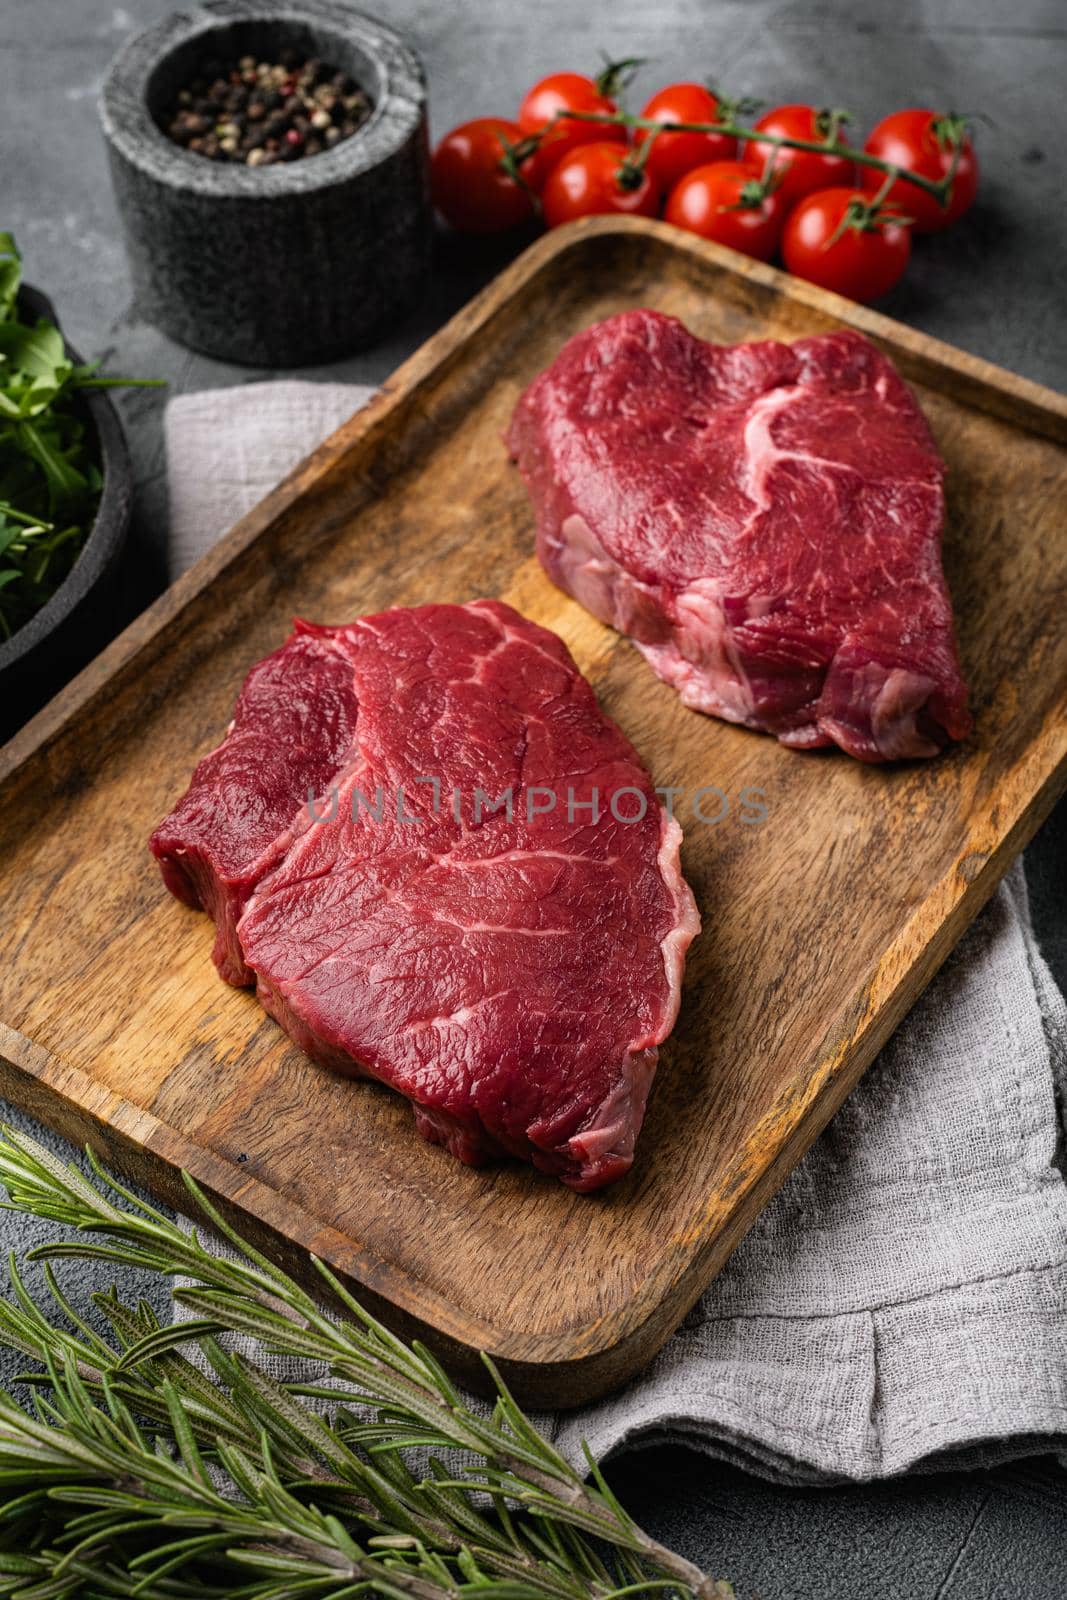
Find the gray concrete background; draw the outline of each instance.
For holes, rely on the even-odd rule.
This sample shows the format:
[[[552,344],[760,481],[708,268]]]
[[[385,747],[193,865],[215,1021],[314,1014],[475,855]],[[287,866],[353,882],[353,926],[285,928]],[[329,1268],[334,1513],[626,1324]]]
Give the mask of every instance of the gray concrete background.
[[[636,94],[678,77],[709,77],[729,92],[850,107],[864,126],[896,106],[927,103],[989,117],[977,134],[984,181],[976,208],[960,228],[938,240],[920,241],[908,277],[883,307],[891,314],[1043,383],[1067,388],[1063,138],[1067,53],[1067,10],[1061,0],[857,0],[716,0],[591,0],[584,8],[570,0],[369,0],[369,8],[406,34],[427,64],[435,133],[475,114],[511,115],[524,88],[547,70],[595,68],[601,53],[652,56]],[[1053,1462],[838,1491],[780,1491],[681,1450],[657,1449],[618,1461],[611,1475],[631,1510],[655,1531],[757,1600],[1063,1600],[1067,1593],[1067,1477]],[[174,8],[163,0],[2,0],[0,10],[0,225],[17,233],[30,279],[51,294],[71,340],[115,371],[167,378],[171,393],[253,380],[265,373],[215,363],[177,347],[141,321],[133,305],[93,102],[110,56],[131,33]],[[433,285],[422,309],[372,353],[298,375],[377,382],[498,269],[513,247],[441,240]],[[138,480],[138,506],[121,622],[159,588],[167,523],[158,391],[120,395]],[[1067,814],[1062,806],[1026,854],[1038,938],[1062,985],[1067,982]],[[19,1249],[48,1235],[46,1225],[19,1220]],[[18,1362],[0,1366],[9,1379]]]

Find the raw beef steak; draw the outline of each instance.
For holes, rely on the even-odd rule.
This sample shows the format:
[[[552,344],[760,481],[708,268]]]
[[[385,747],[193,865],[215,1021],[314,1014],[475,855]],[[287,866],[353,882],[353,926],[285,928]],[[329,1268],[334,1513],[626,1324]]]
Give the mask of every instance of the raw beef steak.
[[[863,336],[847,330],[797,341],[715,346],[695,337],[675,318],[641,309],[616,316],[575,336],[519,400],[508,438],[537,512],[539,556],[551,578],[599,617],[632,637],[657,673],[676,687],[686,705],[774,735],[792,748],[836,745],[865,762],[931,755],[970,727],[940,555],[943,465],[915,399],[888,360]]]
[[[217,926],[214,961],[223,979],[238,986],[254,984],[254,975],[246,965],[234,930],[248,895],[264,873],[282,858],[290,830],[304,812],[309,789],[317,794],[326,787],[351,748],[357,712],[350,661],[328,630],[299,622],[284,646],[252,667],[239,696],[232,721],[221,744],[199,762],[185,795],[156,829],[149,842],[168,888],[181,901],[209,912]]]
[[[356,732],[313,817],[305,805],[250,894],[235,934],[264,1006],[312,1056],[331,1067],[380,1079],[412,1100],[418,1131],[471,1165],[505,1153],[522,1157],[583,1191],[619,1178],[630,1166],[660,1043],[675,1024],[686,948],[700,923],[678,865],[680,828],[661,808],[650,779],[627,740],[604,715],[561,641],[496,601],[391,610],[314,636],[347,662]]]

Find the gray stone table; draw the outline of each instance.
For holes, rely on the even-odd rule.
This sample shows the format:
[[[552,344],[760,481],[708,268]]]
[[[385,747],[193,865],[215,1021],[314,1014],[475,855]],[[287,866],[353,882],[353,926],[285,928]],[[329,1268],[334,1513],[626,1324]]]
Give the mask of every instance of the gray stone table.
[[[525,86],[547,70],[596,67],[600,53],[649,56],[648,82],[707,76],[730,92],[848,106],[866,124],[897,106],[928,103],[989,117],[978,133],[983,179],[979,203],[959,230],[918,248],[909,276],[884,307],[891,314],[1046,384],[1067,386],[1063,140],[1067,53],[1067,8],[1056,0],[641,0],[370,0],[368,7],[407,35],[426,61],[436,133],[473,114],[511,114]],[[658,1533],[734,1582],[745,1600],[889,1600],[1062,1600],[1067,1594],[1067,1477],[1050,1461],[988,1473],[912,1479],[861,1489],[782,1491],[678,1450],[659,1450],[617,1462],[612,1474],[628,1505]],[[116,371],[165,377],[172,393],[248,381],[268,374],[215,363],[173,345],[138,318],[131,296],[93,103],[103,69],[126,36],[173,8],[164,0],[4,0],[0,49],[0,226],[16,231],[31,278],[53,296],[72,341]],[[377,382],[504,263],[508,247],[441,241],[431,292],[422,310],[375,351],[301,376]],[[138,504],[125,609],[129,615],[161,585],[166,512],[158,391],[120,396],[138,477]],[[1067,979],[1067,815],[1062,806],[1026,854],[1038,935],[1062,985]],[[20,1245],[45,1236],[45,1225],[27,1223]]]

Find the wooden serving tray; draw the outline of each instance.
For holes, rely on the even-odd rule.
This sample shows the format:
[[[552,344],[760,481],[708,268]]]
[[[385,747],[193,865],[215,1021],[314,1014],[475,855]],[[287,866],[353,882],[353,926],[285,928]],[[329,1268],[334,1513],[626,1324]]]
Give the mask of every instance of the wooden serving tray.
[[[0,929],[0,1091],[179,1205],[178,1168],[187,1167],[265,1247],[307,1276],[309,1249],[338,1269],[391,1324],[427,1339],[462,1376],[476,1375],[475,1349],[490,1350],[526,1401],[553,1406],[586,1401],[636,1372],[672,1331],[883,1044],[1053,803],[1066,773],[1067,400],[834,296],[655,222],[599,219],[544,237],[403,367],[373,404],[343,427],[46,708],[0,755],[0,851],[4,906]],[[604,1194],[583,1198],[517,1164],[472,1172],[415,1137],[409,1108],[392,1094],[313,1066],[247,994],[225,987],[210,964],[211,925],[165,893],[144,841],[224,727],[247,667],[282,641],[294,613],[333,624],[386,605],[498,595],[561,634],[660,784],[726,790],[732,811],[717,827],[686,823],[684,866],[706,924],[690,955],[680,1019],[662,1060],[633,1173]],[[629,645],[549,584],[533,556],[532,512],[500,440],[518,393],[577,329],[628,306],[677,312],[697,334],[719,341],[798,336],[848,323],[876,338],[915,387],[949,467],[945,558],[977,727],[971,739],[932,762],[872,770],[835,753],[803,754],[685,709]],[[739,790],[762,789],[770,814],[761,826],[739,821]]]

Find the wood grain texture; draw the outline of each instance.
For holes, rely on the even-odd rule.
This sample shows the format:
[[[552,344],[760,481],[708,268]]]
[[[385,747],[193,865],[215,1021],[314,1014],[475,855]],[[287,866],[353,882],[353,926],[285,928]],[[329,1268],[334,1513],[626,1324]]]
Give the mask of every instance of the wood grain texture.
[[[621,1382],[655,1353],[909,1008],[1062,788],[1067,764],[1064,493],[1067,488],[1067,401],[779,272],[647,221],[602,219],[544,238],[398,372],[372,406],[344,426],[140,619],[1,753],[0,1091],[175,1202],[184,1165],[275,1255],[306,1276],[308,1249],[334,1265],[397,1328],[426,1337],[462,1377],[477,1377],[476,1348],[489,1349],[527,1402],[575,1405]],[[334,624],[385,605],[497,595],[559,632],[662,786],[720,786],[735,802],[718,826],[694,824],[683,800],[684,864],[706,924],[690,955],[681,1017],[662,1059],[633,1173],[604,1194],[582,1198],[518,1165],[469,1171],[414,1137],[408,1107],[382,1088],[337,1078],[307,1061],[247,994],[225,988],[210,965],[210,926],[164,893],[144,841],[222,730],[247,666],[280,642],[294,613]],[[686,711],[631,647],[550,585],[532,556],[532,513],[499,438],[520,390],[579,327],[635,304],[677,313],[703,338],[796,337],[847,323],[877,339],[915,387],[949,467],[945,558],[977,728],[966,743],[931,763],[872,770],[833,753],[793,754],[771,740]],[[743,787],[763,790],[769,818],[757,827],[738,820]]]

